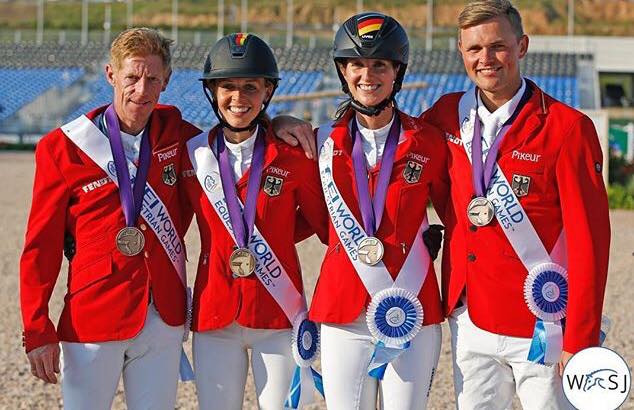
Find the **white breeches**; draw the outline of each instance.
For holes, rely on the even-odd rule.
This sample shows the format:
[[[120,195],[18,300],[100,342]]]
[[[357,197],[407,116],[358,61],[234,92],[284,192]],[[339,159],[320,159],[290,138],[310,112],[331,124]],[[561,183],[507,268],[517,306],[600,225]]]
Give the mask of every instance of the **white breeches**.
[[[251,349],[251,363],[259,408],[263,410],[282,410],[289,389],[295,366],[291,350],[291,329],[254,329],[243,327],[235,322],[226,328],[204,332],[194,332],[193,343],[194,366],[199,404],[200,409],[210,409],[237,410],[242,409],[245,387],[248,370],[248,349]]]
[[[527,361],[531,339],[505,336],[489,332],[479,328],[470,320],[466,305],[456,309],[449,318],[452,340],[454,384],[457,407],[464,410],[479,409],[495,410],[512,409],[513,394],[517,393],[523,408],[527,410],[543,410],[568,409],[572,408],[565,398],[563,393],[558,364],[544,365]]]
[[[109,410],[111,407],[121,375],[123,378],[127,409],[174,409],[175,404],[179,371],[179,362],[182,346],[183,326],[170,326],[163,322],[153,304],[149,304],[144,328],[138,335],[129,340],[94,343],[80,343],[62,342],[62,389],[64,408],[68,410],[99,409]]]
[[[424,326],[411,343],[410,347],[387,366],[382,382],[368,375],[368,367],[374,351],[373,339],[367,327],[364,312],[353,322],[344,325],[334,324],[321,324],[322,339],[321,360],[326,402],[328,410],[375,410],[377,403],[377,392],[380,392],[380,409],[387,410],[425,409],[439,357],[441,341],[441,325]]]

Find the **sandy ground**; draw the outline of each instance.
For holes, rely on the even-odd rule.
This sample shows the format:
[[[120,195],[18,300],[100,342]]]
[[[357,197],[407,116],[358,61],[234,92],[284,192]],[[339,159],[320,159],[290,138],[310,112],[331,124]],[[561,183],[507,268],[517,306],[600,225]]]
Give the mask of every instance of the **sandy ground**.
[[[62,407],[59,385],[47,385],[31,376],[28,364],[21,345],[21,321],[18,298],[18,262],[23,243],[24,230],[30,205],[33,171],[33,153],[0,153],[0,175],[3,181],[0,196],[0,232],[3,244],[0,255],[0,376],[0,409],[51,409]],[[610,260],[610,269],[604,311],[611,318],[613,325],[605,345],[620,353],[631,365],[634,359],[634,334],[631,317],[634,307],[634,212],[614,211],[610,214],[613,233]],[[443,323],[443,342],[439,367],[431,393],[429,409],[447,409],[455,407],[451,378],[451,358],[448,327]],[[300,256],[306,276],[306,287],[311,296],[324,247],[314,240],[310,239],[300,244]],[[193,383],[179,384],[177,409],[195,409],[197,405]],[[66,279],[62,271],[51,304],[52,315],[56,318],[60,310]],[[250,376],[243,405],[244,409],[256,409],[253,383]],[[187,239],[191,254],[196,255],[199,250],[199,241],[196,229],[190,229]],[[113,408],[120,409],[125,408],[123,391],[119,388]],[[631,395],[623,408],[634,409],[634,400]],[[323,400],[308,409],[326,409]],[[190,263],[188,270],[193,272],[194,266]]]

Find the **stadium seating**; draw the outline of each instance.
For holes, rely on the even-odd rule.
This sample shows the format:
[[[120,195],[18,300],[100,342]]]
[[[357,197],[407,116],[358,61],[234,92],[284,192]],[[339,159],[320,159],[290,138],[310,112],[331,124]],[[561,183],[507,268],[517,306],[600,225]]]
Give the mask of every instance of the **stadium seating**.
[[[97,106],[108,103],[112,97],[112,89],[100,73],[107,58],[107,48],[95,42],[84,46],[71,42],[61,45],[50,41],[39,45],[31,42],[16,43],[0,43],[0,74],[2,78],[0,89],[4,98],[0,103],[0,122],[16,113],[20,109],[52,86],[66,87],[84,76],[93,75],[84,84],[83,98],[61,119],[66,121]],[[444,93],[466,90],[472,85],[465,74],[458,52],[448,50],[433,50],[428,52],[418,49],[411,51],[408,72],[404,82],[425,82],[427,87],[403,90],[396,99],[400,108],[413,115],[417,115],[430,106]],[[198,77],[210,45],[186,44],[178,44],[173,51],[173,62],[174,70],[169,87],[161,97],[161,103],[178,105],[185,118],[205,128],[216,121],[202,92]],[[296,95],[326,89],[338,88],[330,48],[312,48],[296,45],[289,48],[273,48],[283,77],[275,96]],[[522,72],[555,98],[575,107],[579,106],[579,88],[577,82],[577,62],[582,59],[592,59],[591,55],[556,53],[529,53],[521,62]],[[292,102],[279,102],[271,105],[268,112],[272,115],[292,111],[297,104]]]
[[[0,99],[0,122],[9,117],[41,94],[54,87],[62,89],[67,87],[84,75],[84,68],[74,67],[76,68],[25,68],[21,69],[9,68],[0,68],[0,95],[2,95],[2,99]]]

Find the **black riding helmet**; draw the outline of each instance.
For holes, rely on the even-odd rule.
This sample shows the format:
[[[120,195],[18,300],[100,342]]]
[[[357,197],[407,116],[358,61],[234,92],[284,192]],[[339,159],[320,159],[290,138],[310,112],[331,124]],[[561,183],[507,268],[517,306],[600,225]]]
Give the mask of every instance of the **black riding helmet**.
[[[245,131],[252,128],[259,119],[261,113],[265,111],[277,87],[280,78],[276,60],[270,47],[261,39],[253,34],[241,33],[234,33],[226,36],[217,41],[208,54],[205,62],[202,75],[200,79],[203,83],[203,90],[213,109],[221,125],[235,132]],[[215,97],[207,88],[207,81],[228,78],[264,78],[273,84],[273,90],[270,97],[266,100],[260,112],[249,126],[242,128],[236,128],[227,123],[220,113]]]
[[[342,85],[342,91],[349,95],[353,109],[367,115],[377,116],[393,99],[396,93],[400,91],[408,63],[409,43],[407,35],[400,23],[390,16],[374,12],[366,12],[351,17],[339,28],[335,36],[333,55],[336,69]],[[397,74],[391,95],[387,99],[375,106],[367,107],[354,99],[342,74],[337,63],[345,64],[345,61],[350,58],[367,58],[391,60],[399,65]]]

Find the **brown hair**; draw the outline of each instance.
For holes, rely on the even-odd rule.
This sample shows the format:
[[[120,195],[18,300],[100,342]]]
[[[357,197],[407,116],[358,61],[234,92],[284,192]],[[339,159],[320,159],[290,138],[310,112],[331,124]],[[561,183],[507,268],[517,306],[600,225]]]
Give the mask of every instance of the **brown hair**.
[[[510,23],[516,37],[521,38],[524,34],[521,17],[518,10],[512,4],[509,0],[475,0],[469,2],[463,9],[458,18],[458,25],[460,30],[472,27],[483,23],[488,20],[501,16],[506,17]]]
[[[124,59],[134,56],[141,56],[156,55],[161,58],[165,69],[171,73],[171,56],[170,47],[173,43],[173,41],[164,36],[156,30],[144,27],[139,28],[131,28],[120,33],[113,42],[110,49],[110,63],[117,68],[120,68]]]

